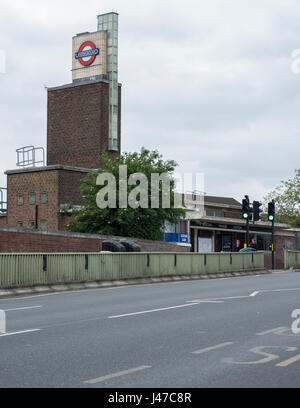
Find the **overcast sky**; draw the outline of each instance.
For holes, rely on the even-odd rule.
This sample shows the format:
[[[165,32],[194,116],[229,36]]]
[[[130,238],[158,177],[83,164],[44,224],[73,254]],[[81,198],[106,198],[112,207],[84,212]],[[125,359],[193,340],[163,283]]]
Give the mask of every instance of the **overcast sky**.
[[[97,14],[113,11],[119,12],[119,80],[122,84],[122,151],[135,151],[144,146],[150,149],[159,149],[165,158],[177,160],[181,172],[203,172],[205,176],[205,193],[212,195],[232,196],[239,200],[247,193],[251,199],[259,199],[285,179],[293,176],[294,169],[300,167],[299,141],[300,129],[300,75],[292,67],[294,50],[300,49],[300,1],[294,0],[110,0],[0,0],[0,48],[6,53],[6,73],[0,73],[0,186],[7,185],[4,170],[16,168],[16,148],[26,145],[46,146],[47,93],[44,88],[71,83],[72,36],[84,31],[97,31]]]

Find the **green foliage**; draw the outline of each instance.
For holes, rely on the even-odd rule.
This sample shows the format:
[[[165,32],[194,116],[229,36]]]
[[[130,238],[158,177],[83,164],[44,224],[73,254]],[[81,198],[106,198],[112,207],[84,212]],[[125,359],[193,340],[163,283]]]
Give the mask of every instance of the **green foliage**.
[[[80,192],[87,202],[87,205],[79,210],[73,209],[74,219],[67,225],[66,229],[70,231],[77,232],[133,237],[156,240],[160,239],[165,220],[167,220],[172,223],[178,223],[181,217],[185,215],[185,209],[174,208],[174,182],[173,173],[177,165],[175,161],[170,160],[164,161],[158,151],[150,151],[142,148],[141,152],[127,153],[122,154],[114,161],[110,160],[107,153],[102,153],[101,160],[102,165],[100,169],[91,173],[81,181]],[[119,208],[119,166],[127,165],[128,179],[131,174],[138,173],[142,173],[147,177],[148,183],[148,208]],[[151,209],[151,173],[167,173],[170,179],[171,203],[171,208],[165,209],[161,207],[162,199],[162,194],[160,194],[160,205],[158,209]],[[117,208],[109,208],[101,209],[97,206],[96,197],[99,191],[103,186],[96,185],[97,176],[102,173],[109,173],[113,174],[116,180],[117,194]],[[128,186],[128,196],[133,189],[137,186]],[[160,193],[162,189],[160,184]]]
[[[291,178],[286,181],[281,181],[281,185],[278,187],[264,198],[264,204],[265,212],[269,211],[268,210],[268,203],[273,199],[275,200],[276,210],[276,214],[275,221],[278,222],[287,223],[294,227],[300,227],[300,169],[295,169],[295,176]]]

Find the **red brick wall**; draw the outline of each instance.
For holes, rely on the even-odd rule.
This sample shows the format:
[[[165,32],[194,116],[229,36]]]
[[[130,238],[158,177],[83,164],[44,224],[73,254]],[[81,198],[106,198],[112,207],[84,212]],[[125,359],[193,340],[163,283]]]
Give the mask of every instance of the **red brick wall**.
[[[109,108],[109,84],[104,81],[85,84],[48,90],[48,125],[47,148],[47,165],[61,164],[78,167],[95,169],[100,167],[100,153],[108,150]],[[121,106],[119,109],[119,148],[120,146],[121,114]],[[120,150],[117,152],[109,152],[110,156],[113,158],[120,154]],[[119,85],[119,99],[121,102],[121,88]]]
[[[57,230],[59,225],[58,218],[58,209],[59,205],[58,198],[58,173],[57,169],[52,171],[32,172],[28,172],[12,174],[8,174],[7,181],[8,191],[7,189],[8,209],[7,224],[10,226],[16,226],[20,220],[23,224],[23,227],[28,228],[30,221],[35,221],[35,206],[38,205],[38,209],[39,221],[43,220],[47,220],[47,228],[51,230]],[[41,192],[47,192],[48,196],[48,201],[45,205],[41,203]],[[29,204],[29,193],[35,193],[35,204]],[[23,195],[23,205],[17,205],[18,195]]]
[[[35,221],[35,205],[38,205],[38,226],[41,227],[41,220],[47,221],[47,229],[51,231],[62,230],[64,225],[70,221],[70,216],[66,221],[64,215],[60,213],[60,204],[66,204],[83,205],[84,201],[79,191],[81,180],[89,173],[79,171],[59,169],[49,169],[49,170],[25,172],[12,174],[8,174],[8,216],[7,225],[16,227],[21,220],[24,228],[28,228],[30,221]],[[29,193],[35,193],[36,204],[29,204]],[[42,203],[41,196],[42,192],[47,192],[47,204]],[[19,194],[23,195],[24,205],[18,205],[17,200]],[[0,225],[5,225],[3,221]]]
[[[275,235],[275,268],[278,269],[283,269],[284,267],[284,248],[287,249],[292,250],[296,250],[296,237],[294,236],[279,236]]]
[[[0,230],[0,252],[6,252],[10,253],[19,252],[31,252],[29,253],[38,252],[36,253],[45,252],[56,252],[60,253],[69,252],[97,252],[101,251],[102,243],[101,239],[95,239],[73,236],[71,235],[67,236],[47,233],[25,232],[2,231]]]
[[[75,217],[68,213],[62,213],[60,214],[59,223],[59,230],[61,231],[65,231],[65,226],[71,222],[71,220]]]
[[[0,219],[0,226],[3,225],[7,225],[7,217],[5,216],[1,216]]]
[[[272,252],[270,251],[266,252],[265,251],[264,260],[264,265],[266,269],[271,270],[272,268]]]
[[[88,175],[88,173],[73,171],[64,170],[60,170],[59,173],[58,186],[59,184],[59,204],[65,204],[67,203],[77,205],[84,205],[86,202],[79,192],[81,180]]]
[[[97,252],[101,251],[102,245],[102,241],[106,239],[111,239],[120,240],[125,238],[99,235],[80,234],[65,232],[51,232],[33,231],[8,227],[0,227],[0,253],[7,252],[11,253],[26,252]],[[128,238],[140,245],[142,252],[189,252],[191,248],[179,246],[175,244],[162,242]]]

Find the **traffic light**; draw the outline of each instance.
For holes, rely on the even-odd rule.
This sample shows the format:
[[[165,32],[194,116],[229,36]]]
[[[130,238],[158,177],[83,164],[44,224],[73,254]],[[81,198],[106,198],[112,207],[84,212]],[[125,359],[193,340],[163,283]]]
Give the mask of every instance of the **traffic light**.
[[[260,213],[263,211],[260,208],[262,205],[263,204],[257,201],[253,201],[253,216],[254,221],[259,221],[261,218]]]
[[[272,201],[268,203],[268,220],[272,222],[275,220],[275,202],[273,199]]]
[[[249,219],[250,213],[250,203],[248,198],[246,195],[246,198],[242,200],[242,218],[246,220]]]

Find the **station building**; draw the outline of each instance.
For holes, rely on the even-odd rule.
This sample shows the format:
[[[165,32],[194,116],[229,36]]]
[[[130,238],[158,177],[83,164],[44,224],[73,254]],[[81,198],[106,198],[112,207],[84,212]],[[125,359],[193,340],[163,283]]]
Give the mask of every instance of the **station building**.
[[[204,253],[219,252],[237,252],[244,247],[246,240],[246,222],[242,217],[242,205],[236,199],[229,197],[221,197],[204,195],[203,202],[197,198],[195,194],[186,194],[184,201],[186,208],[186,218],[177,225],[166,223],[166,232],[162,235],[162,240],[168,242],[176,242],[181,246],[189,246],[192,252],[200,252]],[[275,245],[276,267],[283,268],[284,250],[300,250],[300,229],[292,228],[287,224],[275,223]],[[257,244],[257,250],[265,251],[269,252],[272,240],[272,224],[261,220],[257,222],[250,221],[249,226],[249,239],[254,238]],[[269,256],[269,263],[271,260],[271,256]]]

